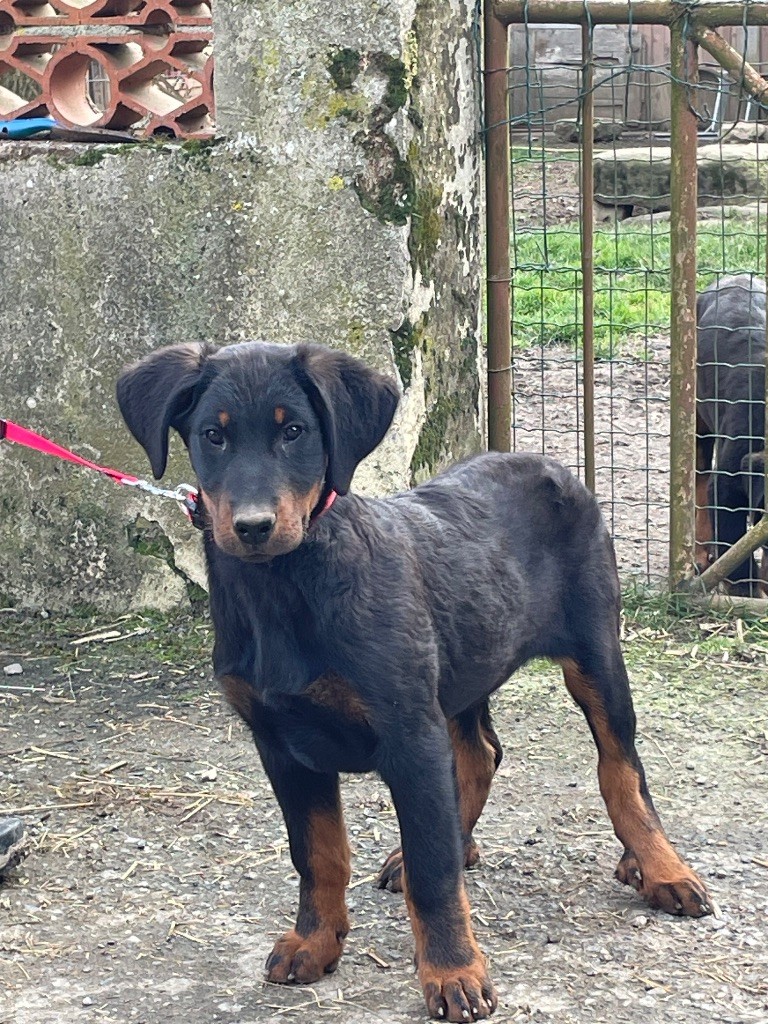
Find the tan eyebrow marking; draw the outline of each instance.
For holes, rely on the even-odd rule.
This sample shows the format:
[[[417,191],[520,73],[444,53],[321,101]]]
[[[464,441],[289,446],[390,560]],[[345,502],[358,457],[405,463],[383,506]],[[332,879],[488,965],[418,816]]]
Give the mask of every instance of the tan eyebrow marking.
[[[218,415],[218,421],[222,427],[226,427],[229,423],[231,418],[229,413],[225,411],[221,411]]]
[[[274,411],[274,417],[276,424],[280,425],[284,422],[286,413],[284,407],[276,407]]]

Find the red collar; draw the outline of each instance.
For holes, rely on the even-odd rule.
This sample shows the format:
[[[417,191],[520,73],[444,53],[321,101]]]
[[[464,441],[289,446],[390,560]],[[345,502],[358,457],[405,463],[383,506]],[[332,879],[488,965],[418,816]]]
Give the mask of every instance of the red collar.
[[[322,505],[318,504],[310,517],[310,526],[329,510],[338,496],[337,492],[335,490],[331,490],[327,495]]]

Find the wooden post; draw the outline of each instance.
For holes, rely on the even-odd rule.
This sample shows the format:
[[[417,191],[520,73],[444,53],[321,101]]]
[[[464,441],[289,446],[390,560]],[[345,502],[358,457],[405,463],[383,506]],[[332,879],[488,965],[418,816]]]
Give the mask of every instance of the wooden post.
[[[595,431],[594,408],[594,165],[594,74],[591,26],[585,23],[582,27],[582,59],[581,174],[580,186],[581,198],[581,260],[583,299],[582,324],[584,448],[584,462],[585,484],[594,494],[595,490]]]
[[[741,25],[745,22],[752,25],[768,25],[768,3],[751,3],[745,8],[745,4],[726,0],[702,3],[698,0],[587,0],[591,24],[665,24],[685,23],[687,15],[698,25],[715,26]],[[536,24],[582,24],[585,17],[585,0],[486,0],[496,18],[507,24],[517,23]]]

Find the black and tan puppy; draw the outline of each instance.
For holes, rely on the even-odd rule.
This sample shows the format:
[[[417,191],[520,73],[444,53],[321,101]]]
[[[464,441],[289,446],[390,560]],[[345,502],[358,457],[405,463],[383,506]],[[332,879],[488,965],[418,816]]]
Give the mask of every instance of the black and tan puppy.
[[[204,504],[216,673],[230,702],[248,723],[285,818],[301,891],[295,928],[280,938],[266,963],[270,981],[310,983],[336,968],[348,929],[345,892],[349,877],[349,851],[339,800],[339,772],[377,772],[392,791],[403,843],[382,868],[381,883],[404,888],[414,934],[419,975],[430,1014],[452,1021],[487,1018],[496,1007],[496,997],[471,926],[461,867],[478,857],[472,836],[502,754],[489,714],[488,696],[528,660],[541,655],[560,662],[568,689],[586,716],[598,749],[599,784],[624,852],[616,876],[668,913],[698,916],[711,912],[707,889],[670,846],[653,806],[634,744],[635,719],[619,641],[619,587],[611,543],[594,498],[565,468],[542,456],[490,454],[473,458],[409,492],[381,501],[348,493],[355,466],[381,442],[399,401],[394,383],[343,352],[317,346],[280,346],[252,343],[219,349],[187,344],[158,351],[125,372],[117,385],[120,408],[131,430],[148,454],[156,477],[165,470],[169,427],[178,430],[188,448]]]
[[[704,570],[710,559],[723,553],[744,535],[751,520],[763,511],[762,486],[752,467],[752,459],[764,449],[765,408],[766,286],[761,278],[748,274],[726,276],[703,291],[697,299],[697,490],[697,564]],[[761,596],[762,588],[754,559],[750,557],[729,574],[729,590],[736,595]]]

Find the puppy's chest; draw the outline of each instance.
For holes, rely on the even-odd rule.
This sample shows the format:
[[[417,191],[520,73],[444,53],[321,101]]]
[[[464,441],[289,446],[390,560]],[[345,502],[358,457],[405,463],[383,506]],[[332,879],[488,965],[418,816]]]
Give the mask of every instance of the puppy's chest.
[[[285,693],[269,687],[264,691],[260,717],[263,737],[272,745],[277,745],[306,767],[319,772],[355,772],[371,770],[378,741],[366,706],[348,682],[332,672],[327,672],[313,680],[298,693]]]
[[[312,770],[323,772],[371,770],[376,741],[368,710],[351,684],[333,669],[327,632],[321,638],[316,623],[306,609],[291,603],[290,615],[276,594],[276,599],[251,617],[245,629],[225,643],[217,644],[215,668],[230,702],[248,722],[260,742],[283,752]]]

